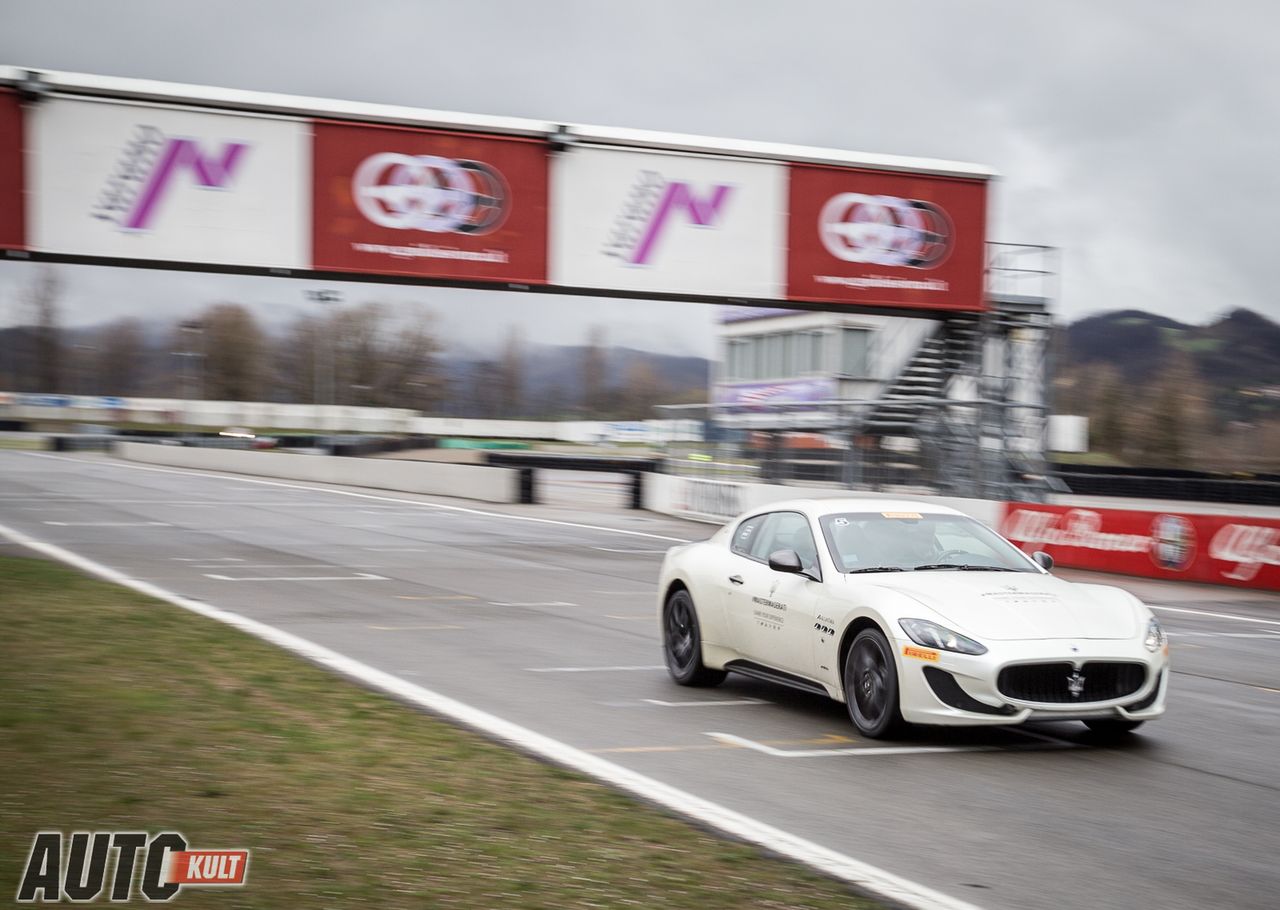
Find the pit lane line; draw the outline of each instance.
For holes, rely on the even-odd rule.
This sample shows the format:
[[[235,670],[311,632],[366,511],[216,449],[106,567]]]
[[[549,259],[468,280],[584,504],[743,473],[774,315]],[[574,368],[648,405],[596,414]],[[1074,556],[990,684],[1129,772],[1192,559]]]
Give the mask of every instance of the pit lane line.
[[[965,902],[626,768],[575,747],[376,668],[294,634],[237,613],[179,595],[150,582],[139,580],[60,546],[42,541],[0,524],[0,536],[96,576],[233,627],[289,651],[324,668],[449,719],[553,763],[567,767],[696,820],[719,831],[787,857],[891,902],[918,910],[981,910],[976,905]]]

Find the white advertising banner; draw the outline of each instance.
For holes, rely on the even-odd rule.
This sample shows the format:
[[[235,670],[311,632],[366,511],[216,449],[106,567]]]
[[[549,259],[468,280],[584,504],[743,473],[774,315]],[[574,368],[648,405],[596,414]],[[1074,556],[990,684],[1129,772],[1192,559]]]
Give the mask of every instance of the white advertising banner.
[[[34,107],[29,141],[30,249],[66,254],[263,267],[306,268],[310,266],[310,130],[304,121],[185,110],[141,104],[52,98]]]
[[[552,167],[550,257],[550,280],[555,285],[643,292],[762,298],[780,298],[784,291],[787,187],[787,169],[782,165],[653,152],[641,152],[573,146],[555,157]]]

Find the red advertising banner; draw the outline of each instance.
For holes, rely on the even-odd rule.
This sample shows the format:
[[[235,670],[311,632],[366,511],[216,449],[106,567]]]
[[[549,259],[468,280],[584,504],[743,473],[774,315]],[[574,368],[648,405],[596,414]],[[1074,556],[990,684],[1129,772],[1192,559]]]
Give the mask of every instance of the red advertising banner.
[[[984,308],[983,287],[987,182],[979,180],[804,165],[790,166],[789,214],[786,297],[794,300],[919,309],[976,311]]]
[[[1000,531],[1028,553],[1044,549],[1059,565],[1154,578],[1280,590],[1280,520],[1250,517],[1121,510],[1019,503],[1008,503]]]
[[[16,93],[0,89],[0,248],[23,248],[25,216],[24,203],[24,141],[22,108]]]
[[[406,275],[437,278],[546,283],[548,159],[545,143],[517,138],[485,138],[466,134],[316,121],[314,138],[313,263],[316,269]]]

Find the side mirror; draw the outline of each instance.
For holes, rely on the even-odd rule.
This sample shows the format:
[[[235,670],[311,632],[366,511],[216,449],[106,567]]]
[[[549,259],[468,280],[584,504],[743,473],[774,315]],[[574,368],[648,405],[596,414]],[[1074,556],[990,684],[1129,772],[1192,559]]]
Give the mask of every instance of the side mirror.
[[[768,564],[770,569],[780,572],[792,574],[803,574],[803,566],[797,553],[793,550],[784,549],[773,552],[769,557]]]
[[[1032,556],[1032,560],[1038,565],[1047,571],[1052,569],[1054,565],[1054,560],[1052,556],[1046,552],[1042,551],[1036,551]]]

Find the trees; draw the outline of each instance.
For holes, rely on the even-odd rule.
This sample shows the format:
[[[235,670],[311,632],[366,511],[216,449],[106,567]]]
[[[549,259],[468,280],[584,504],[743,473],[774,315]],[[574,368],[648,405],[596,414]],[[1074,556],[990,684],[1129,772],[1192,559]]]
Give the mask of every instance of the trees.
[[[194,346],[180,339],[176,351],[203,356],[201,389],[196,393],[210,400],[261,400],[262,396],[267,339],[253,315],[243,305],[232,303],[219,303],[206,308],[197,321],[185,323],[179,328],[179,337],[184,333],[196,335]]]
[[[142,325],[137,319],[126,318],[114,321],[103,328],[98,334],[96,347],[97,354],[94,372],[97,386],[93,391],[99,394],[119,396],[137,395],[141,389],[147,347]]]
[[[581,376],[582,385],[581,398],[583,408],[589,416],[597,415],[605,411],[608,405],[609,390],[606,384],[607,366],[606,337],[605,330],[600,324],[589,327],[587,341],[582,353]]]
[[[51,266],[39,270],[22,295],[26,339],[19,338],[15,354],[14,373],[19,390],[52,393],[66,391],[63,387],[66,381],[65,347],[63,343],[58,303],[63,287],[60,277]]]

